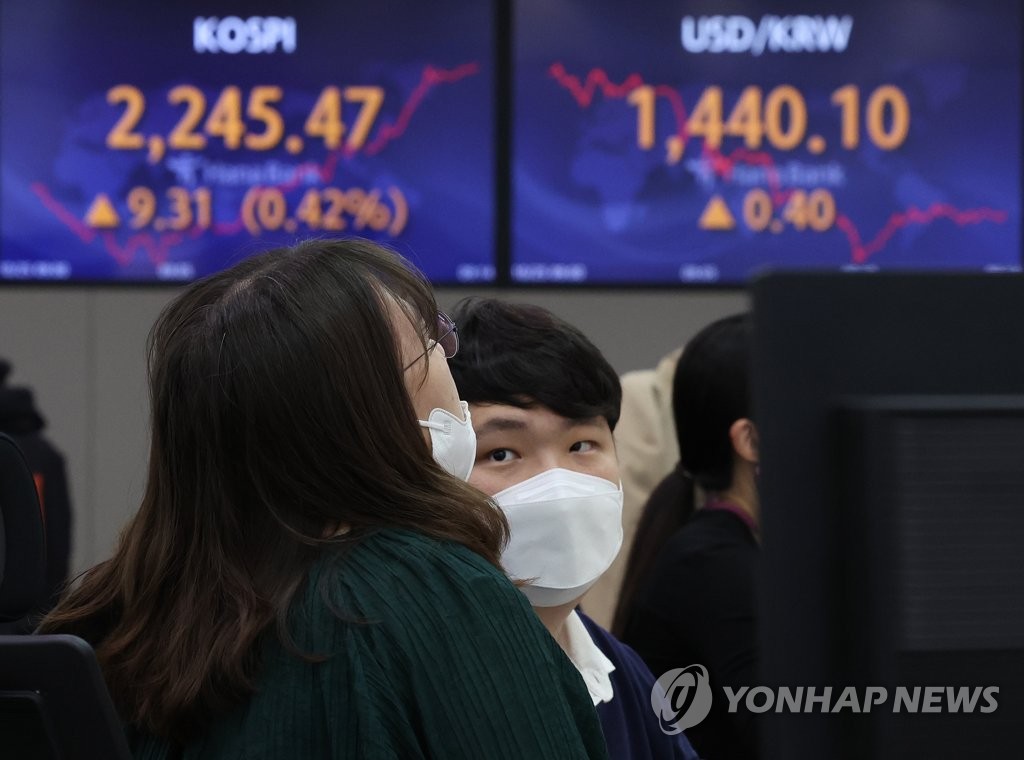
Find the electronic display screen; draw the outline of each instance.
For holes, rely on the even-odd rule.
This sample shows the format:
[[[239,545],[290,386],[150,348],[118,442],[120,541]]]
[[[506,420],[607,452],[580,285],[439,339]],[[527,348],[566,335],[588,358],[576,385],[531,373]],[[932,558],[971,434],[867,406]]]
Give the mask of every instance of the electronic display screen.
[[[874,0],[863,2],[615,2],[611,0],[521,0],[515,3],[511,280],[518,283],[664,284],[683,283],[740,285],[761,268],[1016,271],[1021,267],[1021,4],[990,0]]]
[[[491,3],[463,0],[422,3],[388,0],[360,4],[312,2],[210,3],[81,2],[69,0],[3,0],[0,13],[0,280],[144,281],[191,280],[220,269],[253,252],[311,237],[355,234],[384,242],[409,258],[437,283],[494,280],[494,11]]]

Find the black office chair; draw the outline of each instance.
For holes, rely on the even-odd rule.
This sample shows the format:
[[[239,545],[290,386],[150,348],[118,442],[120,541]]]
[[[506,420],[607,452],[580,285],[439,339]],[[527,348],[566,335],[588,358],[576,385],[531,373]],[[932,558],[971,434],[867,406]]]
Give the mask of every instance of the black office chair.
[[[40,603],[45,592],[46,555],[44,525],[34,481],[29,468],[19,448],[9,436],[0,433],[0,634],[17,632],[21,621]]]
[[[16,635],[0,637],[0,757],[27,760],[132,760],[125,734],[111,701],[91,647],[79,637],[63,635]]]

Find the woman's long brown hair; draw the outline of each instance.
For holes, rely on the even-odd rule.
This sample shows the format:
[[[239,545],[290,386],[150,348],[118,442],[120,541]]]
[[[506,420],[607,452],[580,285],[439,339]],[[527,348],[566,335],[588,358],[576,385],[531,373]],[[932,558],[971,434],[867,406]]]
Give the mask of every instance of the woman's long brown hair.
[[[44,620],[40,631],[76,633],[93,643],[107,684],[124,720],[156,735],[184,743],[254,691],[259,671],[259,648],[266,636],[275,635],[289,647],[286,615],[312,564],[324,551],[355,544],[375,529],[396,526],[466,546],[498,567],[508,525],[482,494],[444,472],[432,460],[403,381],[403,365],[388,311],[396,301],[414,323],[423,326],[424,350],[436,327],[436,305],[426,280],[396,255],[366,241],[311,241],[260,255],[194,284],[166,308],[151,332],[148,347],[151,402],[151,443],[147,484],[140,508],[123,531],[113,557],[91,569]],[[350,527],[342,536],[330,537],[340,525]]]

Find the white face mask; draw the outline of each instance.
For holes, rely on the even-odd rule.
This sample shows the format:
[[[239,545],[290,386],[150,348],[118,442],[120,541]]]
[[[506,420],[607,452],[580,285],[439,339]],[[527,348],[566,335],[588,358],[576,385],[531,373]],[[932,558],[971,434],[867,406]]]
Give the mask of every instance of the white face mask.
[[[623,496],[621,487],[606,479],[555,467],[495,494],[493,499],[505,513],[511,529],[510,541],[502,556],[502,563],[512,578],[533,581],[521,589],[534,607],[553,607],[571,602],[584,594],[609,567],[617,555],[622,543],[622,512]]]
[[[420,420],[419,425],[430,430],[433,457],[440,466],[454,476],[463,480],[468,480],[476,459],[476,436],[471,421],[471,417],[467,401],[460,401],[464,419],[461,420],[449,411],[441,408],[436,408],[431,411],[428,420]]]

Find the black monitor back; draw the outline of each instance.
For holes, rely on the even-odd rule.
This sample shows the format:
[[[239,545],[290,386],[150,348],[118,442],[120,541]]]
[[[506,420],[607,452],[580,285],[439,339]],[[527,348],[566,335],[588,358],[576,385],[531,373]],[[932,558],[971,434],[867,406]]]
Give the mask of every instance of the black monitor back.
[[[760,632],[763,682],[768,686],[857,688],[862,700],[868,685],[887,689],[886,702],[862,713],[846,707],[837,713],[766,713],[761,724],[766,758],[1010,757],[1021,753],[1016,719],[1024,713],[1024,278],[1019,276],[775,274],[754,283],[754,401],[762,448],[763,559],[760,578]],[[945,696],[926,713],[921,692],[915,707],[894,712],[900,686],[909,697],[931,685],[979,696],[972,709],[953,709]],[[996,687],[986,700],[980,689]]]

